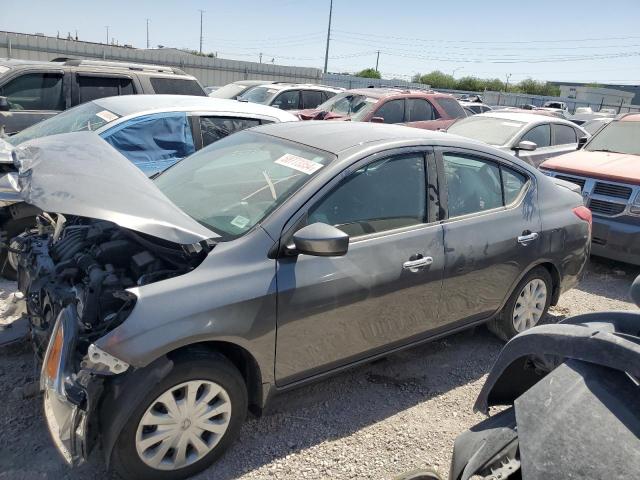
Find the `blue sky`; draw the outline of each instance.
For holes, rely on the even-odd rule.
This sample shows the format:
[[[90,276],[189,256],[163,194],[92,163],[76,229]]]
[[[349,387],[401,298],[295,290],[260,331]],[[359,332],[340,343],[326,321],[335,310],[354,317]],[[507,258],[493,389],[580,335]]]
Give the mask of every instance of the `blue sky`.
[[[376,51],[381,51],[379,68],[384,76],[409,77],[415,73],[437,69],[460,76],[469,75],[504,78],[511,73],[511,83],[529,77],[544,80],[578,81],[640,84],[640,0],[600,1],[590,0],[484,1],[335,0],[329,68],[333,72],[352,71],[375,66]],[[77,30],[80,40],[105,42],[107,24],[111,34],[119,43],[146,47],[145,22],[150,18],[150,42],[152,46],[160,45],[197,49],[199,45],[199,8],[204,10],[204,52],[217,52],[223,58],[257,61],[262,51],[264,61],[275,60],[276,64],[323,67],[329,0],[250,0],[112,1],[92,2],[72,0],[0,0],[0,30],[65,36]]]

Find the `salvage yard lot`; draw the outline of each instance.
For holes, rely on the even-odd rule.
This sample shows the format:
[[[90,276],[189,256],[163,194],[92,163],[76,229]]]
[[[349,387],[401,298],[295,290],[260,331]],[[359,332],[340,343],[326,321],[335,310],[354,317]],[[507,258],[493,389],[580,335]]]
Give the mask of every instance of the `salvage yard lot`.
[[[394,355],[327,380],[278,397],[269,412],[262,419],[250,419],[244,426],[236,447],[229,450],[215,466],[193,478],[204,479],[330,478],[335,479],[362,478],[388,478],[407,470],[433,465],[443,474],[447,473],[454,438],[463,430],[480,421],[483,416],[472,412],[472,406],[488,371],[503,344],[483,328],[477,328]],[[30,351],[26,349],[0,352],[0,479],[60,479],[109,478],[95,451],[90,462],[73,471],[64,467],[47,432],[41,412],[41,397],[22,398],[24,385],[37,381],[38,368]],[[628,289],[640,268],[592,258],[581,285],[561,297],[559,305],[550,310],[547,321],[556,321],[565,317],[588,312],[635,308],[628,300]],[[10,300],[16,284],[4,281],[0,285],[0,317],[5,317],[12,308]]]

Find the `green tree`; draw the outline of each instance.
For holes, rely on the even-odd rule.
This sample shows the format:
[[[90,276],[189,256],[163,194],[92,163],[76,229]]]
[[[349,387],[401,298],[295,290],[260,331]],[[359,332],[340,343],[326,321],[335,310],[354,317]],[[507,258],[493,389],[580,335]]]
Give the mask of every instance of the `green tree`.
[[[523,93],[534,95],[555,96],[560,96],[560,90],[558,86],[552,85],[547,82],[537,81],[530,78],[527,78],[516,85],[517,90]]]
[[[379,79],[382,77],[381,76],[380,72],[372,68],[367,68],[355,74],[356,76],[361,77],[368,78]]]
[[[436,70],[424,75],[419,78],[419,82],[425,84],[429,85],[434,88],[455,89],[456,87],[456,80],[452,75],[448,75],[440,71]]]

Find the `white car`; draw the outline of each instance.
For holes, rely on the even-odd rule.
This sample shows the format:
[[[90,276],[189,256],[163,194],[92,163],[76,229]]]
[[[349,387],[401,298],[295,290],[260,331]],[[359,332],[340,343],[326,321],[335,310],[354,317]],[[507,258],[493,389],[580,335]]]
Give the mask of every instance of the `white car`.
[[[542,114],[507,111],[494,111],[480,114],[459,120],[448,128],[447,132],[478,140],[519,156],[524,160],[537,167],[545,160],[575,150],[591,135],[576,124],[558,117]]]
[[[313,109],[344,90],[345,89],[321,85],[311,84],[281,83],[278,82],[264,85],[256,86],[248,90],[237,98],[240,102],[246,102],[255,103],[272,106],[284,110],[292,110]]]

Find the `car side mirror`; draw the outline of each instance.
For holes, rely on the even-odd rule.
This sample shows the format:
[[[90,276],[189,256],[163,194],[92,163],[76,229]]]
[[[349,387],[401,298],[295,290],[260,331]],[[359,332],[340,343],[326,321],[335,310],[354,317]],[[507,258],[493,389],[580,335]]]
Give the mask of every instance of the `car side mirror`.
[[[370,121],[372,123],[384,123],[384,119],[383,117],[375,116],[376,117],[372,117]]]
[[[313,223],[297,231],[293,236],[293,242],[296,253],[314,256],[343,256],[347,253],[349,244],[349,235],[333,226],[323,223]]]
[[[518,144],[514,149],[517,151],[533,151],[537,149],[537,144],[531,141],[522,141],[518,143]]]
[[[4,96],[0,96],[0,111],[10,111],[10,107],[8,99]]]
[[[578,150],[582,149],[585,145],[588,139],[589,138],[585,136],[578,138],[577,150]]]

